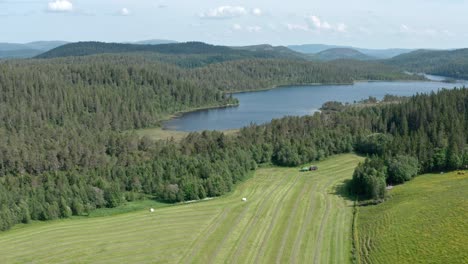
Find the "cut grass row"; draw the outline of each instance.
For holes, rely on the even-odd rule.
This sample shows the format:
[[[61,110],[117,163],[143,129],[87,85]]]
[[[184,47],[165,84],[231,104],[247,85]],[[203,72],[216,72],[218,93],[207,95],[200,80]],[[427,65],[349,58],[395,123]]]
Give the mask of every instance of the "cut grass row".
[[[351,237],[352,203],[336,193],[336,186],[350,178],[356,165],[362,159],[353,154],[336,156],[317,164],[320,171],[307,173],[299,173],[297,168],[279,168],[275,167],[259,169],[252,178],[238,185],[233,192],[223,197],[204,202],[157,208],[153,214],[146,209],[123,214],[39,223],[35,223],[0,234],[0,263],[226,263],[348,263],[351,259]],[[240,200],[244,197],[248,198],[247,203]]]
[[[461,173],[454,172],[450,173],[422,175],[403,185],[397,186],[388,193],[392,197],[387,201],[378,205],[359,208],[357,223],[359,238],[359,251],[362,263],[468,263],[468,172]]]

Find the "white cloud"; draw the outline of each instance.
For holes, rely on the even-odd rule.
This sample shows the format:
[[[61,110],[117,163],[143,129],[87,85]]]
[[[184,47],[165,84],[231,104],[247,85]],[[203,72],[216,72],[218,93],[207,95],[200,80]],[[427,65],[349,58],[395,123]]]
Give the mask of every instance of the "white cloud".
[[[308,22],[310,26],[309,29],[314,29],[320,31],[331,31],[342,32],[342,33],[347,31],[347,27],[348,26],[343,23],[341,23],[334,25],[326,21],[321,20],[318,16],[312,15],[307,18],[307,22]]]
[[[201,18],[214,19],[225,19],[239,17],[247,15],[259,16],[263,16],[263,11],[259,8],[254,8],[250,10],[242,6],[231,6],[227,5],[225,6],[221,6],[207,11],[201,14],[200,15]]]
[[[240,31],[252,33],[257,33],[262,31],[263,29],[262,27],[257,25],[247,26],[243,26],[237,23],[232,25],[232,30],[236,31]]]
[[[313,15],[309,17],[309,19],[312,24],[316,29],[320,29],[322,28],[322,24],[320,19],[317,16]]]
[[[447,36],[452,37],[456,35],[454,34],[448,30],[444,30],[441,32]]]
[[[446,30],[440,30],[433,28],[425,28],[427,29],[421,28],[414,28],[405,24],[401,24],[399,28],[399,33],[403,35],[409,36],[428,37],[436,37],[440,35],[444,35],[449,36],[450,34],[451,33]]]
[[[261,16],[263,14],[262,10],[258,8],[254,8],[252,11],[252,14],[256,16]]]
[[[262,27],[258,26],[250,26],[246,28],[247,31],[253,33],[260,32],[262,29]]]
[[[325,21],[325,22],[322,23],[322,28],[326,30],[332,29],[332,27],[329,23]]]
[[[238,30],[242,30],[242,26],[238,24],[235,24],[231,27],[235,30],[238,31]]]
[[[405,25],[406,24],[401,24],[400,27],[400,32],[403,33],[408,33],[412,32],[412,31],[409,26]]]
[[[347,25],[344,24],[344,23],[340,23],[336,26],[336,30],[339,32],[346,32],[347,30]]]
[[[131,13],[129,9],[125,8],[122,8],[119,13],[119,14],[123,16],[127,16],[131,14],[129,13]]]
[[[238,17],[248,14],[247,10],[245,7],[239,6],[221,6],[210,10],[200,15],[201,18],[214,19],[224,19]]]
[[[70,1],[66,0],[56,0],[52,2],[49,2],[48,5],[48,11],[55,12],[69,12],[73,11],[73,5]]]

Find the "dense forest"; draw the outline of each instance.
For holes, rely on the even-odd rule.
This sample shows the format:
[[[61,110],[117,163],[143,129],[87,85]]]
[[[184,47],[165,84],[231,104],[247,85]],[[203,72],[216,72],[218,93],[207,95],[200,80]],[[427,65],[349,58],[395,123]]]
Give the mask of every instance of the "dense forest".
[[[200,107],[225,105],[238,103],[231,97],[226,95],[225,91],[259,89],[288,84],[325,83],[348,83],[356,79],[376,79],[399,78],[401,74],[392,71],[380,70],[376,67],[326,64],[276,60],[253,60],[229,62],[193,69],[182,69],[175,66],[159,63],[141,56],[100,55],[88,57],[78,57],[50,60],[11,61],[0,64],[0,130],[5,136],[0,139],[2,154],[0,158],[0,175],[11,173],[39,173],[52,170],[67,170],[74,166],[83,167],[97,167],[110,161],[105,147],[111,139],[109,134],[127,130],[155,126],[163,118],[172,113]]]
[[[419,50],[409,53],[400,55],[388,60],[382,61],[386,64],[398,67],[412,72],[432,74],[454,78],[463,79],[468,79],[468,49],[460,49],[456,50]]]
[[[269,125],[244,127],[236,136],[227,136],[219,132],[192,133],[180,142],[168,141],[155,142],[123,131],[156,125],[162,117],[177,111],[212,105],[221,105],[237,103],[224,92],[239,89],[260,89],[282,84],[319,82],[344,83],[371,77],[384,79],[405,76],[384,66],[380,67],[343,61],[339,64],[257,59],[227,62],[196,68],[183,68],[158,62],[143,55],[98,55],[44,60],[7,61],[0,64],[0,230],[5,230],[17,223],[82,215],[96,208],[117,206],[123,202],[148,197],[169,202],[183,201],[221,195],[231,190],[234,184],[244,179],[258,164],[271,163],[283,166],[294,166],[336,154],[355,150],[384,158],[398,158],[400,154],[417,157],[420,171],[455,168],[467,164],[466,141],[467,89],[446,91],[428,96],[419,95],[404,103],[365,108],[343,107],[336,111],[324,111],[308,117],[290,117],[273,121]],[[375,138],[389,144],[374,146],[374,133],[383,134]]]
[[[372,134],[358,140],[355,146],[356,151],[368,155],[368,159],[356,169],[353,179],[353,187],[356,193],[365,198],[379,199],[384,198],[386,185],[400,184],[411,179],[419,173],[452,170],[463,168],[468,168],[468,103],[468,89],[464,88],[456,90],[443,90],[437,94],[425,95],[417,95],[402,104],[372,108],[373,113],[379,118],[373,120]]]

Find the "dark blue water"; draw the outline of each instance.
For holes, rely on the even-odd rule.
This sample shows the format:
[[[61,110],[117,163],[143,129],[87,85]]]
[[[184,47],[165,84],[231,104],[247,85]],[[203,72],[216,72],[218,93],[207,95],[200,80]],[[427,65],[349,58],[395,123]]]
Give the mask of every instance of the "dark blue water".
[[[464,86],[468,86],[468,82],[460,83],[422,82],[360,82],[353,85],[328,85],[306,86],[297,86],[283,87],[265,91],[239,93],[233,95],[239,100],[240,105],[236,107],[203,110],[184,114],[174,119],[167,121],[163,124],[164,128],[173,130],[188,131],[217,130],[235,129],[254,123],[260,124],[268,122],[275,118],[280,118],[286,116],[300,116],[312,114],[320,108],[324,102],[331,101],[351,102],[362,100],[371,96],[381,99],[387,94],[402,96],[409,96],[418,93],[428,93],[443,88],[450,88]]]

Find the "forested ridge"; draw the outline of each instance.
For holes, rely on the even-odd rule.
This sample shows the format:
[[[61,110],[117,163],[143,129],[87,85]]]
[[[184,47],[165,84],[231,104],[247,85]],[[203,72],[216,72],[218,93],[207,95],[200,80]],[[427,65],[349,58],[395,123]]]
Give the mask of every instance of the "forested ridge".
[[[86,57],[76,57],[46,60],[7,61],[0,64],[0,230],[6,230],[16,223],[69,217],[73,215],[82,215],[95,208],[116,206],[124,202],[148,196],[163,201],[174,202],[221,195],[231,190],[234,184],[243,179],[260,163],[271,163],[284,166],[293,166],[335,154],[353,151],[372,132],[395,133],[396,129],[385,131],[386,118],[380,121],[379,108],[349,109],[345,111],[329,112],[301,118],[291,117],[273,121],[270,125],[245,127],[237,136],[229,137],[219,132],[193,133],[179,143],[171,141],[154,142],[122,131],[156,125],[161,117],[174,112],[203,106],[236,103],[223,91],[266,88],[280,84],[323,82],[344,83],[373,76],[384,79],[405,76],[395,71],[382,71],[375,67],[344,62],[340,65],[278,60],[255,59],[229,62],[191,69],[185,69],[155,61],[142,55],[98,55]],[[454,120],[462,120],[466,113],[466,89],[429,96],[423,96],[411,103],[448,97],[444,105],[435,104],[432,110],[436,116],[448,109]],[[465,139],[456,141],[456,156],[465,163],[466,134]],[[449,142],[455,132],[445,126],[440,128],[443,141]],[[401,105],[388,106],[398,118]],[[440,145],[441,152],[448,152],[450,145]],[[466,129],[466,120],[459,125]],[[459,111],[452,111],[454,107],[459,107]],[[428,137],[429,144],[435,139]]]
[[[75,43],[69,43],[46,52],[37,56],[37,58],[51,58],[77,56],[83,56],[101,54],[143,52],[171,55],[185,55],[201,57],[200,55],[212,58],[212,62],[220,62],[238,59],[255,58],[280,58],[287,59],[304,60],[303,55],[291,50],[288,52],[279,52],[280,50],[269,49],[265,48],[261,49],[237,48],[233,48],[225,46],[213,45],[199,42],[174,43],[153,45],[143,44],[103,43],[105,42],[79,42]]]
[[[382,61],[386,64],[396,66],[409,71],[419,73],[425,73],[461,79],[468,79],[468,49],[460,49],[456,50],[419,50],[405,54],[400,55],[388,60]]]

